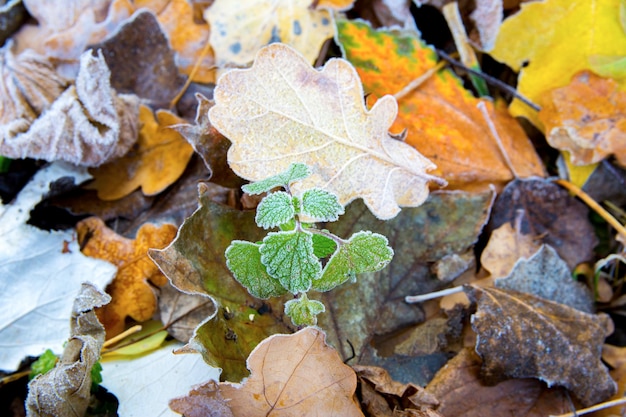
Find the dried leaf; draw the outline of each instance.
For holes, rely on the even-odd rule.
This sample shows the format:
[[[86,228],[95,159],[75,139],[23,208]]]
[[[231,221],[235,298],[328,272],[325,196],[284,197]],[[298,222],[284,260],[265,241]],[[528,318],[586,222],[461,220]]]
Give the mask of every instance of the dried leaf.
[[[598,162],[613,154],[621,166],[626,168],[626,93],[619,90],[618,83],[610,79],[605,79],[587,71],[575,75],[569,85],[551,90],[543,95],[542,108],[538,117],[545,126],[546,138],[551,146],[569,152],[571,162],[576,165],[586,165]]]
[[[139,118],[142,124],[136,146],[126,155],[91,171],[94,177],[94,181],[88,185],[88,189],[97,189],[99,198],[106,200],[113,200],[121,198],[129,194],[140,186],[144,195],[154,195],[161,192],[177,180],[183,173],[193,153],[193,149],[182,137],[179,133],[168,127],[184,121],[168,111],[160,110],[156,112],[156,121],[150,108],[142,105],[139,110]]]
[[[277,42],[289,45],[301,53],[308,64],[314,63],[324,42],[333,36],[334,28],[329,10],[310,8],[311,0],[240,0],[236,8],[227,0],[216,0],[205,12],[204,16],[211,26],[210,43],[215,53],[216,64],[220,67],[234,64],[241,66],[248,65],[262,47]]]
[[[84,283],[74,303],[71,320],[71,329],[70,336],[62,356],[57,364],[50,372],[38,376],[28,384],[29,392],[26,401],[29,416],[83,416],[89,404],[92,379],[91,374],[91,369],[100,356],[100,351],[105,338],[104,328],[98,321],[94,309],[107,303],[111,299],[108,295],[101,292],[91,284]]]
[[[474,22],[479,33],[480,45],[482,49],[488,51],[493,49],[500,27],[503,16],[503,0],[477,0],[476,3],[475,8],[470,15],[470,17]]]
[[[314,169],[313,175],[294,186],[293,193],[316,186],[336,194],[343,205],[361,197],[379,219],[390,219],[400,211],[400,206],[419,206],[428,196],[428,181],[442,182],[439,178],[424,173],[434,166],[414,149],[389,135],[388,128],[397,114],[397,105],[392,97],[384,97],[369,111],[364,107],[362,87],[354,68],[344,60],[334,59],[328,62],[321,71],[314,70],[296,51],[283,44],[272,44],[259,52],[252,68],[245,70],[234,70],[221,77],[215,91],[216,104],[208,113],[213,125],[233,142],[228,154],[228,162],[237,174],[252,181],[260,180],[286,170],[291,163],[305,163]]]
[[[210,394],[210,385],[198,388],[188,396],[169,402],[173,410],[192,416],[199,415],[199,410],[203,410],[211,400],[210,395],[220,398],[230,408],[232,415],[252,417],[272,415],[281,416],[308,415],[313,409],[319,415],[362,416],[361,410],[354,398],[356,386],[356,376],[353,370],[343,363],[336,351],[326,345],[324,332],[316,328],[308,327],[292,335],[273,335],[261,342],[250,355],[247,365],[252,375],[241,384],[220,383],[215,394]],[[187,406],[194,401],[192,410]]]
[[[154,292],[148,281],[154,285],[160,286],[165,284],[165,278],[158,269],[148,257],[148,248],[162,248],[169,244],[175,236],[177,231],[175,226],[167,224],[157,227],[151,224],[145,224],[138,232],[134,241],[118,235],[106,226],[102,220],[95,217],[91,217],[80,222],[76,227],[78,238],[84,254],[93,257],[106,260],[118,266],[119,270],[113,282],[107,287],[107,291],[112,297],[112,302],[98,311],[98,315],[106,329],[108,338],[117,335],[125,329],[125,317],[129,316],[139,322],[149,320],[157,310],[157,300]]]
[[[4,132],[0,144],[0,154],[13,158],[35,158],[49,161],[62,160],[83,166],[96,166],[124,154],[133,144],[137,137],[137,122],[138,102],[137,97],[128,95],[118,95],[110,88],[109,79],[110,73],[101,53],[94,57],[90,50],[81,55],[81,64],[76,84],[63,92],[46,111],[42,114],[23,132]]]
[[[179,291],[168,282],[165,286],[161,287],[159,298],[159,309],[161,322],[167,327],[168,333],[178,340],[187,344],[192,337],[196,327],[205,320],[215,314],[215,307],[212,300],[209,297],[197,294],[189,294]]]
[[[616,382],[618,386],[617,393],[608,401],[622,399],[626,388],[626,347],[619,347],[607,344],[603,345],[603,351],[602,358],[612,369],[610,372],[612,377]],[[612,407],[600,410],[598,410],[591,414],[592,417],[613,417],[623,415],[626,413],[626,405],[621,404],[619,408]]]
[[[518,260],[522,258],[527,259],[537,252],[541,245],[536,242],[536,238],[531,234],[523,234],[518,228],[521,224],[516,225],[515,230],[511,223],[504,223],[492,232],[488,242],[480,257],[481,264],[494,278],[503,277],[509,275],[513,267]],[[517,218],[521,222],[522,218]]]
[[[435,396],[439,402],[438,412],[447,417],[544,417],[548,415],[556,415],[571,411],[570,402],[564,390],[556,388],[547,388],[542,382],[532,379],[514,379],[501,382],[495,385],[486,385],[480,378],[481,359],[472,349],[464,349],[441,369],[426,387],[426,392]]]
[[[595,404],[608,398],[616,392],[616,384],[611,378],[607,368],[601,362],[602,343],[609,332],[610,319],[606,314],[594,315],[582,312],[562,304],[524,293],[496,288],[466,287],[470,297],[478,300],[478,309],[472,318],[472,327],[478,335],[476,350],[483,360],[483,373],[489,379],[497,381],[510,377],[517,378],[538,378],[550,386],[562,386],[572,391],[584,406]]]

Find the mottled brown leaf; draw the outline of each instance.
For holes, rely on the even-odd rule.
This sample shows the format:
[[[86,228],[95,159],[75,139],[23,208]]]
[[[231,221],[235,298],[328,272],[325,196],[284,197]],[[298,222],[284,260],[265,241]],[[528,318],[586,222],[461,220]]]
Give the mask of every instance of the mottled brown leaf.
[[[601,363],[602,344],[608,332],[610,320],[607,315],[592,315],[558,303],[525,293],[497,288],[466,287],[469,297],[478,300],[478,309],[472,318],[472,327],[478,335],[476,350],[483,360],[483,373],[488,380],[499,381],[508,378],[538,378],[550,386],[562,386],[573,392],[583,405],[588,406],[605,400],[616,392],[616,383],[611,379],[607,367]]]

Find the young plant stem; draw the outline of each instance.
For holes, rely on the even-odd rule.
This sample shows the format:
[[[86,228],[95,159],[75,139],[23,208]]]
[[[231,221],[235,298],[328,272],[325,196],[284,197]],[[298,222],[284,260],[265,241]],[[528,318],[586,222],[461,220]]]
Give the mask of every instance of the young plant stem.
[[[417,303],[425,301],[432,299],[443,297],[448,295],[458,293],[463,291],[463,286],[459,286],[446,289],[425,294],[418,295],[414,296],[405,296],[405,303]]]
[[[551,415],[548,417],[574,417],[578,416],[592,412],[612,407],[619,405],[626,404],[626,397],[625,397],[605,402],[583,409],[563,414],[557,415]]]
[[[313,234],[316,234],[324,236],[334,241],[339,245],[342,245],[347,243],[348,241],[341,238],[333,234],[322,230],[311,228],[305,230]]]

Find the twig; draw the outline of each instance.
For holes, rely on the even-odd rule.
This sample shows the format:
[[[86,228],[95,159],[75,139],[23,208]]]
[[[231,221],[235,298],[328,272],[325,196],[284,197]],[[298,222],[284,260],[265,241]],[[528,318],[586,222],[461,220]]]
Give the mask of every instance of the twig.
[[[595,411],[623,404],[626,404],[626,397],[615,400],[613,400],[598,404],[594,405],[594,406],[572,412],[567,413],[558,415],[551,415],[548,417],[574,417],[585,414]]]
[[[480,101],[477,105],[483,116],[489,128],[508,167],[513,174],[515,178],[520,178],[516,171],[513,165],[497,131],[494,124],[490,117],[485,105],[484,101]]]
[[[142,330],[142,326],[140,325],[136,325],[132,327],[112,338],[104,342],[102,348],[104,349],[117,343],[123,339],[136,333],[137,333]]]
[[[458,293],[463,291],[463,286],[454,287],[438,291],[420,295],[412,296],[405,296],[405,303],[417,303],[425,301],[432,299],[443,297],[451,294]]]
[[[169,107],[171,109],[173,109],[184,94],[191,83],[199,68],[203,60],[207,54],[210,48],[209,38],[207,38],[206,42],[189,75],[183,86],[176,96],[171,100]]]
[[[505,83],[485,73],[469,68],[462,63],[454,59],[440,49],[436,49],[436,51],[441,58],[454,66],[462,69],[473,75],[483,78],[487,83],[504,91],[523,102],[531,108],[537,111],[541,109],[539,106],[520,94],[513,88]]]

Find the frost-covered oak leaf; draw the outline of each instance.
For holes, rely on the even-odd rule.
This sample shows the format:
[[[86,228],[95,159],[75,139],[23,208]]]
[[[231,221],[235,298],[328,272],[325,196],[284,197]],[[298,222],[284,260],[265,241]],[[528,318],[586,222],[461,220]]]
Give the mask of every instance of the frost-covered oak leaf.
[[[370,210],[380,219],[392,219],[399,211],[401,206],[420,206],[428,196],[428,181],[445,184],[442,179],[426,174],[434,165],[412,147],[391,137],[387,131],[396,117],[398,108],[395,99],[390,96],[383,97],[369,110],[365,107],[361,82],[353,66],[343,59],[331,59],[321,71],[316,70],[296,51],[284,44],[272,44],[260,50],[251,68],[228,72],[219,79],[215,92],[216,105],[208,112],[213,125],[233,143],[228,153],[229,166],[240,176],[252,181],[260,180],[284,171],[295,161],[310,165],[313,174],[291,188],[296,196],[302,190],[319,187],[337,195],[340,203],[344,205],[357,198],[362,198]]]

